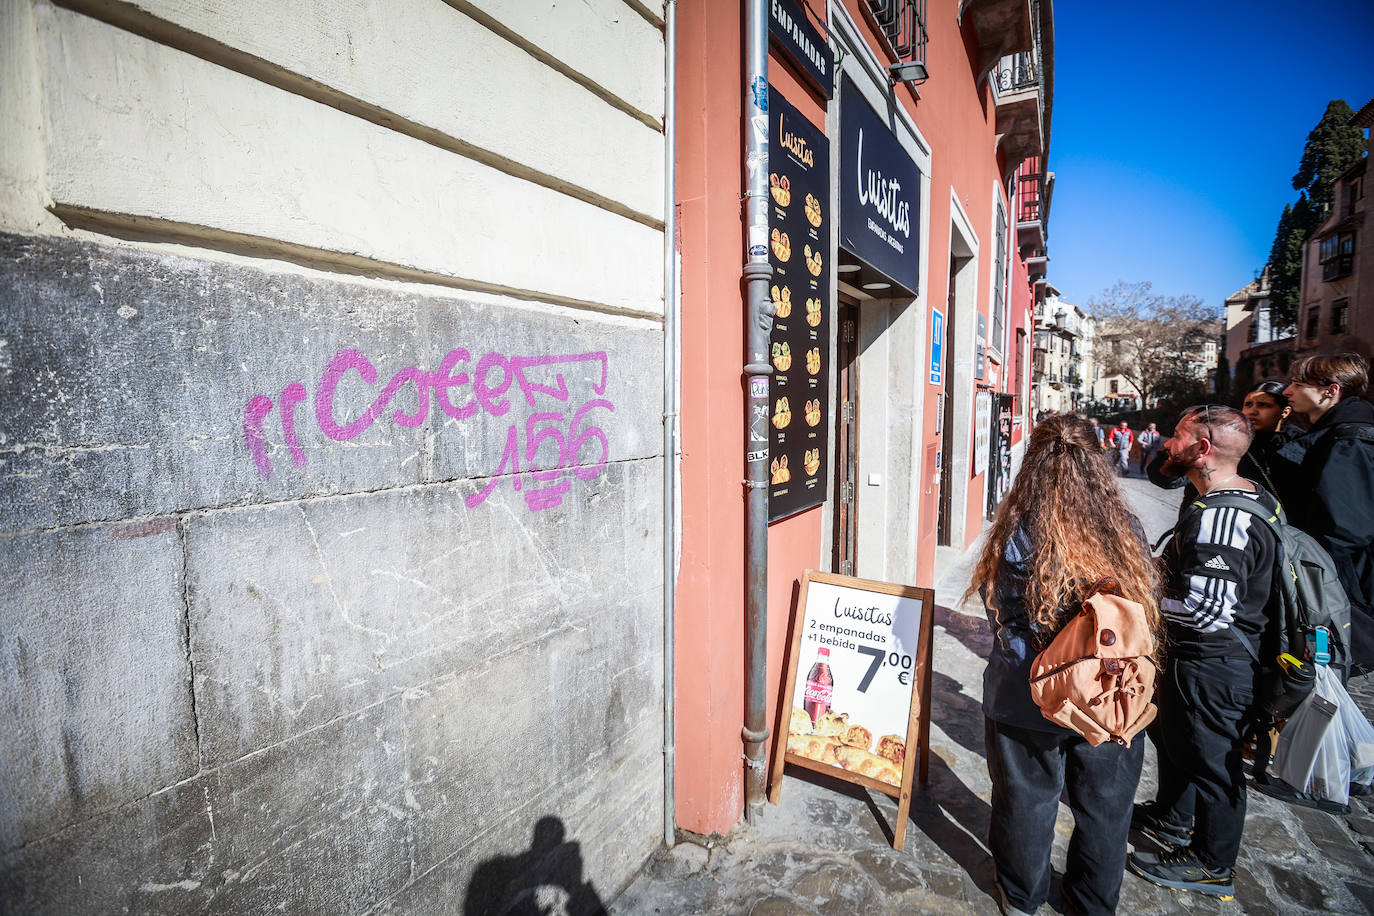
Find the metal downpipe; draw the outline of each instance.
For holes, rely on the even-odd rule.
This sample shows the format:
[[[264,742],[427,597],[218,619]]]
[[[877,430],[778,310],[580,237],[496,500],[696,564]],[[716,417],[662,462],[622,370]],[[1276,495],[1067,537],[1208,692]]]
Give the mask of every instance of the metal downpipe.
[[[745,435],[747,477],[745,481],[746,507],[745,554],[746,570],[745,720],[742,731],[745,765],[745,819],[754,824],[764,803],[766,783],[766,742],[769,735],[766,719],[768,491],[768,424],[772,367],[767,356],[774,313],[767,288],[773,272],[769,261],[768,198],[768,34],[766,0],[747,0],[745,30],[746,83],[744,87],[746,262],[743,273],[746,294]],[[754,440],[757,429],[762,429],[762,442]]]
[[[664,524],[663,564],[664,636],[663,642],[664,706],[664,844],[671,848],[675,842],[675,597],[677,565],[677,451],[679,416],[679,335],[675,181],[676,149],[676,0],[667,0],[665,7],[665,112],[664,119],[665,165],[664,269],[665,273],[664,382],[664,479],[663,502]]]

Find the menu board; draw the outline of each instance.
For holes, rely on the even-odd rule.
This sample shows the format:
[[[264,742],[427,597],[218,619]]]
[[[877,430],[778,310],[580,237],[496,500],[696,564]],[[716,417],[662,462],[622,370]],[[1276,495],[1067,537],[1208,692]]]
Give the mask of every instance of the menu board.
[[[776,312],[772,331],[770,353],[773,369],[770,412],[769,519],[776,520],[825,502],[827,490],[828,430],[829,278],[830,237],[828,144],[824,134],[773,90],[769,96],[770,238],[770,262],[774,271],[769,292]]]
[[[804,575],[795,614],[783,695],[791,698],[790,708],[782,710],[773,768],[771,799],[777,802],[783,763],[794,764],[856,782],[900,799],[899,820],[893,835],[900,850],[906,808],[918,756],[920,779],[924,783],[928,766],[928,723],[933,591],[876,581],[809,571]]]

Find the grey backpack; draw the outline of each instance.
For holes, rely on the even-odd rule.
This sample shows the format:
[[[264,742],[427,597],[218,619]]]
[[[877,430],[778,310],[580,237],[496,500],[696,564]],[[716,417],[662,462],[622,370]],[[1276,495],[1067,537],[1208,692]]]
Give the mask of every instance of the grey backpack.
[[[1315,679],[1314,652],[1319,627],[1327,631],[1329,664],[1344,682],[1349,668],[1351,611],[1348,598],[1329,555],[1313,537],[1286,522],[1281,506],[1271,513],[1251,498],[1233,494],[1222,494],[1212,497],[1200,497],[1191,504],[1188,514],[1208,508],[1235,508],[1263,520],[1275,534],[1278,547],[1274,583],[1267,609],[1270,620],[1277,628],[1278,646],[1276,655],[1288,655],[1301,661],[1301,668],[1261,658],[1257,647],[1233,628],[1232,632],[1261,667],[1261,705],[1272,715],[1283,717],[1291,713],[1311,691]]]

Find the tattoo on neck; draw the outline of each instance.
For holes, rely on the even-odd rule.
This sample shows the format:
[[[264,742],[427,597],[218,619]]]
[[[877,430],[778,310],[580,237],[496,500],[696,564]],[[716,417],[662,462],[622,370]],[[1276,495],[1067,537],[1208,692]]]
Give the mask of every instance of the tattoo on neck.
[[[1213,476],[1213,472],[1211,468],[1203,467],[1198,469],[1199,476],[1205,481],[1209,483],[1211,482]]]

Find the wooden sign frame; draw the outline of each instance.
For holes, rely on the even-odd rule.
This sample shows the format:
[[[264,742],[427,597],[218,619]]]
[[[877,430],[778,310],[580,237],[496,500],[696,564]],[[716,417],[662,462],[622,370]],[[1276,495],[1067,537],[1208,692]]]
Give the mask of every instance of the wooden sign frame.
[[[769,801],[775,804],[779,801],[784,765],[792,764],[880,792],[898,799],[898,809],[893,831],[893,847],[899,851],[904,849],[914,775],[923,787],[928,781],[930,703],[932,672],[931,659],[933,642],[934,590],[808,570],[803,575],[793,616],[783,680],[783,694],[770,774]],[[787,752],[789,732],[790,707],[796,694],[799,658],[805,625],[810,585],[814,582],[852,590],[918,600],[921,607],[909,705],[905,748],[900,785],[894,785],[844,768]]]

